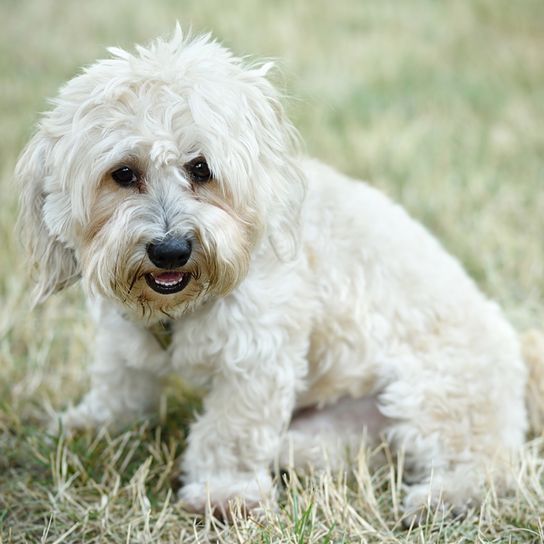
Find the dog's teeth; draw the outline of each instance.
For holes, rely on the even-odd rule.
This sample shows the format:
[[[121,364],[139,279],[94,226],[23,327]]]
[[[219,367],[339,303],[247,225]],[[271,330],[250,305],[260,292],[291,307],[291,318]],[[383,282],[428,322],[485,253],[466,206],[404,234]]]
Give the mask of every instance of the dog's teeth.
[[[183,279],[183,274],[177,273],[165,273],[154,277],[154,281],[159,285],[166,287],[170,287],[179,284]]]
[[[158,284],[166,286],[174,285],[180,282],[178,281],[180,280],[176,281],[159,281],[161,280],[157,281]]]

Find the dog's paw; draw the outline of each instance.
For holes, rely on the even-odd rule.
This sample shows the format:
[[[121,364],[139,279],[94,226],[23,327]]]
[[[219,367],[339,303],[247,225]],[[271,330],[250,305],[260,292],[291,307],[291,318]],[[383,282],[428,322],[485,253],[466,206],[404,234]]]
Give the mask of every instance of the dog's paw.
[[[209,482],[196,482],[185,485],[178,490],[178,499],[185,510],[197,514],[211,514],[217,518],[228,521],[237,515],[248,515],[261,509],[271,507],[274,503],[274,491],[270,475],[264,473],[257,476],[242,474],[226,476],[222,475],[211,478]]]
[[[47,426],[47,433],[53,436],[58,436],[62,434],[68,437],[78,431],[89,429],[94,429],[108,423],[108,419],[104,417],[100,418],[90,410],[88,406],[81,404],[77,406],[70,408],[64,412],[51,414]]]
[[[52,436],[58,436],[62,435],[67,436],[74,434],[77,430],[85,428],[85,426],[81,420],[73,414],[74,409],[64,412],[51,414],[46,426],[47,433]]]
[[[419,526],[439,523],[445,520],[463,520],[473,506],[473,501],[469,499],[463,500],[460,496],[454,497],[450,496],[447,492],[440,492],[431,489],[428,484],[416,484],[408,487],[407,493],[403,502],[403,509],[402,524],[405,529]]]

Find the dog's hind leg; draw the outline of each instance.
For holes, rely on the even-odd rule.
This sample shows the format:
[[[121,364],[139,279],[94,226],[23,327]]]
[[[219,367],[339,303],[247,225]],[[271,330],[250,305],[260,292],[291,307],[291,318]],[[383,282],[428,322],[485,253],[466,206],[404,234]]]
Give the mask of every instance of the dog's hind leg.
[[[449,367],[447,372],[432,368],[428,360],[422,372],[406,372],[400,380],[388,384],[380,394],[380,410],[392,420],[385,434],[393,451],[403,451],[405,488],[404,509],[407,524],[420,522],[430,515],[460,514],[481,501],[490,484],[497,490],[503,490],[511,485],[514,474],[513,468],[517,449],[522,445],[526,418],[523,394],[524,373],[520,361],[515,359],[516,351],[504,349],[505,357],[511,356],[510,362],[481,355],[479,359],[474,353],[450,350],[436,355],[435,359]]]

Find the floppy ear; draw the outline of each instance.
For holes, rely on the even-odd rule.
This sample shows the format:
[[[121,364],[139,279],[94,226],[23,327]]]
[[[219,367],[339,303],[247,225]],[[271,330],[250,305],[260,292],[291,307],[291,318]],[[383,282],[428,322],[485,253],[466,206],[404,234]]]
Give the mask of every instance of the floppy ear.
[[[269,223],[269,238],[276,254],[280,260],[287,261],[294,259],[298,253],[300,242],[300,218],[303,202],[306,194],[307,180],[299,165],[300,157],[298,150],[298,137],[280,105],[280,109],[277,113],[277,119],[281,129],[285,132],[287,143],[285,152],[282,158],[282,163],[275,168],[279,175],[275,180],[274,189],[276,196],[277,209],[275,214],[271,216]]]
[[[53,145],[50,139],[40,130],[30,141],[21,155],[16,166],[15,174],[21,193],[19,215],[16,228],[23,242],[36,283],[33,293],[34,305],[44,301],[49,295],[70,285],[78,279],[78,268],[74,252],[65,245],[58,237],[51,234],[44,220],[44,207],[46,196],[45,185],[46,181],[51,175],[49,164]]]
[[[265,97],[264,108],[262,101],[255,102],[253,108],[261,124],[263,137],[262,148],[266,150],[267,167],[272,175],[268,189],[271,194],[267,201],[272,203],[268,210],[268,236],[274,250],[279,259],[286,261],[293,259],[297,254],[300,239],[300,213],[306,193],[307,180],[299,164],[301,159],[299,134],[286,115],[278,91],[266,76],[274,64],[268,63],[255,70],[257,77],[257,86]]]

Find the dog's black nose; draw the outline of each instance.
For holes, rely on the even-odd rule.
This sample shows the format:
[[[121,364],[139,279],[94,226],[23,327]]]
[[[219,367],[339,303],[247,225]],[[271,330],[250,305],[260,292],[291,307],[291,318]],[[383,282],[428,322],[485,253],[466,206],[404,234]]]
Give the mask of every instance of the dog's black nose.
[[[162,240],[156,240],[147,245],[147,253],[152,263],[159,268],[166,269],[174,269],[182,266],[186,264],[191,254],[192,245],[190,240],[183,238],[168,237]]]

